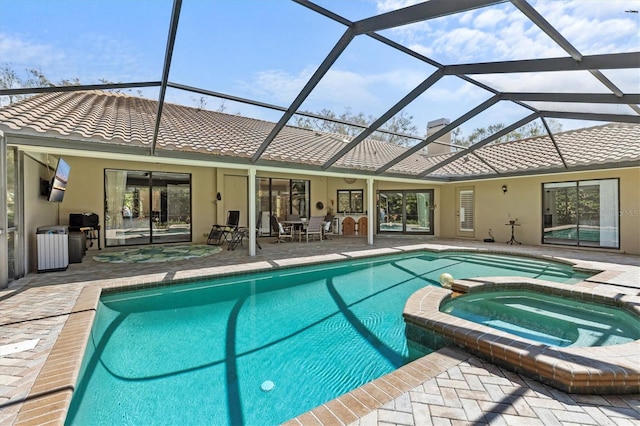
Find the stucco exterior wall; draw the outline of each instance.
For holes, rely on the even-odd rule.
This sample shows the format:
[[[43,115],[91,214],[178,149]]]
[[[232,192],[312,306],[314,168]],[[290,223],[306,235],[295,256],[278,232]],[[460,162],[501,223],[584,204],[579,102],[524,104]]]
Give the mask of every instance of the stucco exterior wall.
[[[68,224],[69,213],[93,212],[98,214],[102,224],[104,219],[104,168],[133,170],[179,172],[191,174],[192,186],[191,190],[192,200],[192,233],[194,242],[204,242],[203,234],[210,230],[214,214],[213,203],[215,199],[215,185],[210,184],[215,181],[214,170],[200,167],[192,167],[141,162],[133,162],[86,158],[65,156],[64,158],[70,166],[70,176],[64,200],[60,205],[59,212],[59,220],[61,224]],[[104,235],[100,236],[104,239]]]
[[[620,251],[640,255],[640,167],[634,168],[473,181],[457,183],[416,184],[395,182],[375,182],[373,191],[388,190],[434,189],[435,236],[446,238],[468,237],[477,240],[487,239],[490,228],[497,244],[504,244],[510,237],[510,227],[506,225],[511,218],[517,218],[516,239],[524,244],[542,245],[542,184],[552,182],[614,178],[620,178]],[[61,224],[68,224],[69,213],[95,212],[104,220],[104,168],[179,172],[192,174],[192,228],[193,242],[204,243],[212,224],[225,222],[227,211],[233,207],[241,210],[240,226],[248,226],[248,204],[254,197],[248,197],[248,174],[245,170],[159,164],[155,163],[69,156],[64,156],[72,170],[63,203],[49,203],[39,193],[39,178],[50,179],[52,172],[39,162],[26,155],[24,164],[25,240],[25,264],[30,272],[37,268],[35,232],[38,226]],[[362,189],[364,196],[365,211],[368,205],[367,180],[361,178],[350,184],[342,178],[269,172],[258,172],[257,177],[309,179],[311,183],[311,215],[325,215],[332,199],[336,212],[336,194],[339,189]],[[457,232],[458,218],[457,191],[461,188],[473,188],[475,195],[475,231],[469,235]],[[319,200],[325,205],[322,210],[315,206]],[[222,200],[216,201],[216,192],[221,192]],[[507,185],[507,192],[503,194],[502,185]]]
[[[640,254],[640,168],[621,169],[500,179],[447,184],[442,187],[441,200],[438,209],[441,213],[441,236],[448,238],[460,237],[457,227],[458,221],[456,200],[457,188],[474,188],[475,196],[475,231],[471,239],[480,240],[488,237],[488,230],[491,229],[497,243],[503,243],[509,240],[511,235],[510,226],[506,225],[511,218],[516,219],[520,226],[515,229],[516,239],[524,244],[535,245],[542,245],[542,183],[597,179],[620,178],[620,251],[632,254]],[[503,194],[502,185],[507,185],[507,192]]]

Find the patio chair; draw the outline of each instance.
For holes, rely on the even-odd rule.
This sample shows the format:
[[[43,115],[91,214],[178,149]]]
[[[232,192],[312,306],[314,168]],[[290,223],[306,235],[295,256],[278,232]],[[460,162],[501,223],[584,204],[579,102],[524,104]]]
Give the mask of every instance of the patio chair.
[[[237,231],[239,222],[240,211],[236,210],[229,210],[227,216],[227,220],[225,225],[213,225],[211,230],[207,239],[207,244],[214,245],[221,245],[226,241],[230,241],[234,232]]]
[[[288,239],[293,242],[294,233],[293,235],[293,227],[291,226],[284,227],[278,220],[277,216],[273,215],[270,218],[272,231],[277,237],[276,243],[284,242]]]
[[[306,227],[303,231],[306,236],[307,244],[309,241],[309,236],[317,235],[322,242],[323,225],[324,217],[320,216],[312,216],[309,221]]]
[[[238,245],[242,246],[242,240],[249,237],[249,228],[245,227],[240,227],[232,233],[227,249],[233,251]],[[262,248],[257,238],[259,230],[261,226],[262,216],[262,212],[259,212],[256,225],[256,243],[257,247],[261,250]]]
[[[324,220],[323,239],[327,239],[328,240],[330,239],[328,235],[332,233],[332,229],[333,225],[334,215],[328,214],[324,217]]]

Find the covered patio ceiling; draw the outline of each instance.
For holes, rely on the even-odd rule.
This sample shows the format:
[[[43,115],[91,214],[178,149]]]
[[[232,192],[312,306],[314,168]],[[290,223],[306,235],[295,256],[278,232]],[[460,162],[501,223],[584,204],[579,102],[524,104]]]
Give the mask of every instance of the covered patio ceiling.
[[[548,120],[580,120],[640,124],[640,39],[638,35],[638,10],[625,7],[634,2],[582,2],[586,10],[593,7],[593,18],[601,7],[617,8],[620,16],[635,23],[636,35],[618,51],[605,51],[614,45],[605,41],[594,52],[571,41],[577,37],[571,26],[554,16],[555,24],[544,16],[552,13],[551,2],[518,0],[431,0],[415,4],[411,2],[385,2],[390,10],[363,18],[349,19],[345,16],[356,16],[352,9],[338,2],[293,0],[286,7],[300,9],[294,13],[311,14],[341,28],[334,39],[327,41],[328,52],[295,90],[289,104],[279,104],[218,90],[215,79],[208,80],[204,85],[193,84],[172,71],[180,57],[177,52],[188,47],[180,44],[181,34],[190,32],[190,27],[182,24],[181,17],[195,3],[173,0],[159,78],[151,81],[127,81],[119,83],[79,84],[63,86],[29,87],[0,89],[0,95],[18,95],[65,91],[155,88],[158,104],[154,131],[148,154],[157,155],[157,141],[165,104],[169,90],[204,96],[275,112],[274,126],[251,157],[250,164],[258,164],[266,150],[287,125],[292,125],[294,117],[328,120],[361,129],[338,151],[318,169],[329,172],[339,160],[376,132],[399,135],[413,141],[404,152],[377,169],[374,174],[384,176],[386,171],[445,135],[496,107],[517,109],[519,116],[505,123],[502,129],[468,146],[416,176],[422,178],[456,160],[535,120],[539,120],[555,145],[554,136]],[[310,100],[317,91],[327,90],[327,75],[343,70],[364,39],[366,44],[393,50],[422,70],[424,77],[394,98],[385,98],[385,107],[371,110],[372,123],[368,126],[314,113]],[[464,54],[447,56],[447,63],[431,58],[426,47],[413,42],[402,34],[421,26],[441,27],[440,33],[473,28],[469,21],[482,19],[504,19],[505,13],[521,26],[512,31],[536,32],[535,38],[551,46],[544,51],[518,52],[514,58],[466,62]],[[460,113],[433,135],[407,134],[384,127],[391,119],[405,113],[418,116],[411,108],[423,108],[425,99],[433,106],[432,119],[438,118],[438,103],[429,95],[440,90],[438,82],[457,78],[466,88],[460,91]],[[215,47],[199,46],[201,56],[216,54]],[[549,83],[559,79],[577,84],[560,86]],[[251,28],[254,37],[268,36],[259,28]],[[610,28],[601,38],[615,37],[616,28]],[[238,26],[246,25],[240,12],[236,17]],[[473,91],[483,93],[479,102],[477,96],[463,96]],[[510,43],[502,34],[495,43]],[[307,37],[314,37],[315,28],[308,28]],[[566,167],[562,152],[556,148],[557,153]],[[169,3],[154,3],[152,7],[165,6]],[[286,49],[281,45],[272,45],[273,49]],[[213,16],[211,26],[217,25]]]

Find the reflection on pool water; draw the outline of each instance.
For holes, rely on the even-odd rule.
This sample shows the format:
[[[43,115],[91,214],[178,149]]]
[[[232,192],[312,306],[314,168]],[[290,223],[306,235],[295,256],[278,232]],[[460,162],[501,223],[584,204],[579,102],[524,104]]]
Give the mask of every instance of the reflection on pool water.
[[[477,293],[468,294],[451,299],[442,304],[440,310],[446,313],[529,339],[553,346],[568,347],[603,346],[621,344],[640,339],[640,319],[620,309],[560,297],[556,297],[530,291],[486,291]]]
[[[600,227],[586,226],[580,226],[578,235],[578,227],[574,225],[569,226],[561,226],[553,228],[545,229],[544,236],[545,240],[548,239],[573,240],[578,240],[578,236],[581,241],[599,242],[601,237],[600,234]]]
[[[407,298],[423,286],[439,285],[439,275],[445,271],[457,278],[484,276],[525,276],[566,283],[581,281],[586,275],[575,273],[569,266],[531,258],[467,253],[428,253],[420,252],[234,276],[193,283],[102,296],[66,424],[278,424],[394,370],[426,352],[429,348],[409,348],[402,314]]]

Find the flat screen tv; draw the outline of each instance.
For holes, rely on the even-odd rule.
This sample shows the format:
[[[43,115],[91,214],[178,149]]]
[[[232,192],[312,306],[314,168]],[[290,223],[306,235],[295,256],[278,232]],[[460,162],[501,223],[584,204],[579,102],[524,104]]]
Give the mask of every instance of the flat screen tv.
[[[62,158],[60,158],[57,165],[56,170],[51,182],[49,195],[48,200],[52,202],[62,202],[64,197],[65,192],[69,177],[70,167]]]

